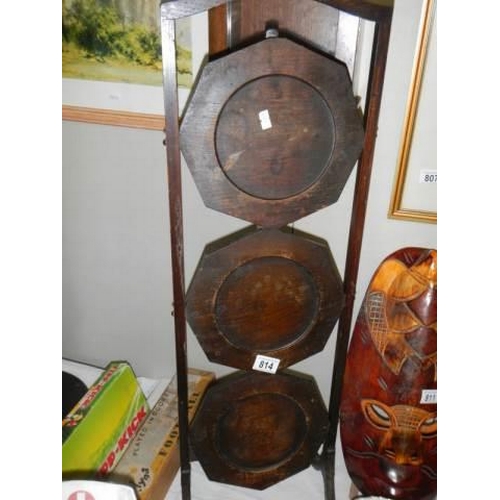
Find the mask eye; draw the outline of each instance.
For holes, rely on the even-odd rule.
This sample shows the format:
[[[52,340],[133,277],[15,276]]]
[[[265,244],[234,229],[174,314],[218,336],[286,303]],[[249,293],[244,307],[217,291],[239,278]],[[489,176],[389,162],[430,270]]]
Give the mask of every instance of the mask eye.
[[[433,415],[422,422],[420,426],[420,431],[422,436],[426,438],[431,438],[436,436],[437,432],[437,417],[434,413]]]
[[[374,400],[362,400],[361,403],[362,409],[366,419],[374,426],[379,429],[386,430],[391,427],[392,420],[391,416],[392,412],[390,408],[382,403]]]

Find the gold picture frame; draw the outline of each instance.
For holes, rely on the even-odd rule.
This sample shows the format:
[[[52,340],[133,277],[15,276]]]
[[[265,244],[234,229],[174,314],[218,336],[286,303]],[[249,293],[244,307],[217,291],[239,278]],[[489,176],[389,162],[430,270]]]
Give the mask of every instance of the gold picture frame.
[[[430,38],[434,23],[437,0],[423,0],[422,12],[409,91],[404,120],[394,184],[389,211],[389,218],[431,223],[437,223],[437,210],[433,211],[416,208],[409,208],[404,206],[403,196],[408,177],[410,155],[412,147],[424,74],[426,65]]]

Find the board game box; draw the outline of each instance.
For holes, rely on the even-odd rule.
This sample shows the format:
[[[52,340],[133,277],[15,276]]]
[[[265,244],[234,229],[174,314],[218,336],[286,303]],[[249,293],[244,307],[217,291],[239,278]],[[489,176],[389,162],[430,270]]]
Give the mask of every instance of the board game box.
[[[116,465],[147,417],[150,410],[147,400],[131,367],[127,362],[115,361],[109,364],[101,375],[77,404],[62,421],[62,467],[63,479],[102,477],[110,473]]]

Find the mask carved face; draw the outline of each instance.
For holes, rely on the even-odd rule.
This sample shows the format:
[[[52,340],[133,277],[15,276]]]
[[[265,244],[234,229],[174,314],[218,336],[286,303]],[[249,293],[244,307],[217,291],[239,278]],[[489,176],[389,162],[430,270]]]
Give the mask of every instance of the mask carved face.
[[[434,398],[428,403],[422,395],[437,390],[437,251],[428,249],[406,248],[392,254],[378,268],[365,295],[365,299],[356,323],[348,353],[340,413],[340,430],[345,462],[354,483],[363,494],[414,500],[432,499],[435,495],[437,483],[437,406]]]
[[[399,465],[413,465],[420,466],[423,462],[423,440],[437,437],[437,416],[435,412],[431,413],[421,409],[407,405],[400,405],[388,406],[379,401],[365,399],[360,402],[366,420],[376,429],[381,432],[376,433],[377,440],[375,444],[379,455],[385,457]]]

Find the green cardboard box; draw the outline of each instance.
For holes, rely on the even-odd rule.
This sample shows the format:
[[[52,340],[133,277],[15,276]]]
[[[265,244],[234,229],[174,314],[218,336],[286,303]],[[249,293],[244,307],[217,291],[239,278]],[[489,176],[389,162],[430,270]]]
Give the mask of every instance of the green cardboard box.
[[[62,422],[62,470],[64,479],[106,476],[116,465],[149,413],[149,405],[132,369],[127,362],[115,361],[110,363],[102,374]]]

